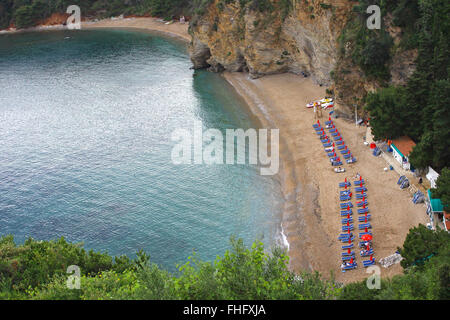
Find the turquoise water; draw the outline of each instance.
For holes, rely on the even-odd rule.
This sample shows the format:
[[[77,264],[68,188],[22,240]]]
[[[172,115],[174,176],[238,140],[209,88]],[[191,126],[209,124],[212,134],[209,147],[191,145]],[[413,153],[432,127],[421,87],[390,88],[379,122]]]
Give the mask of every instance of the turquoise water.
[[[271,177],[260,176],[258,167],[247,165],[174,165],[171,161],[171,151],[175,143],[171,141],[171,133],[178,128],[192,129],[194,120],[202,120],[205,128],[248,128],[256,126],[242,101],[218,74],[189,70],[191,65],[184,43],[146,33],[118,30],[86,31],[82,30],[0,35],[0,235],[13,234],[19,243],[30,237],[47,241],[63,236],[70,241],[84,242],[85,248],[107,252],[113,255],[126,254],[133,258],[137,250],[143,249],[150,253],[152,261],[172,270],[177,262],[184,262],[194,249],[201,258],[211,260],[228,248],[231,234],[243,238],[248,245],[258,237],[269,247],[277,238],[280,222],[281,197],[278,182]]]

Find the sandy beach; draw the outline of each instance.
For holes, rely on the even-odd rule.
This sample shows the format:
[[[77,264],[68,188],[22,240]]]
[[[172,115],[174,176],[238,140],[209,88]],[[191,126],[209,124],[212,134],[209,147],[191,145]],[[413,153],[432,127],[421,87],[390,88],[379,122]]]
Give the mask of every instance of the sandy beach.
[[[319,271],[327,278],[333,269],[336,280],[345,283],[365,279],[368,275],[362,265],[363,258],[357,256],[358,269],[344,273],[340,271],[341,242],[336,239],[341,232],[340,200],[338,184],[346,178],[352,182],[358,172],[366,181],[367,193],[374,239],[373,244],[376,260],[392,254],[401,246],[410,228],[427,221],[424,205],[413,205],[409,191],[398,188],[397,182],[399,175],[394,171],[383,172],[387,164],[384,159],[372,155],[369,147],[364,145],[365,127],[358,127],[352,122],[336,118],[334,122],[351,151],[358,161],[353,164],[344,164],[345,173],[334,173],[329,160],[318,137],[311,126],[315,121],[313,111],[305,107],[306,103],[325,96],[325,89],[313,83],[311,79],[289,74],[273,75],[254,80],[241,73],[226,73],[225,77],[246,100],[255,114],[266,119],[265,126],[280,129],[282,169],[280,173],[286,205],[282,222],[290,247],[289,252],[291,267],[294,271],[309,270]],[[381,277],[389,277],[402,272],[402,267],[398,264],[387,269],[381,268]],[[353,233],[358,236],[357,221]],[[321,122],[328,120],[325,112]],[[356,221],[357,212],[353,216]],[[352,202],[356,202],[353,195]]]
[[[340,271],[341,242],[336,239],[341,232],[341,220],[339,202],[339,182],[343,182],[345,177],[352,182],[358,171],[366,181],[367,193],[373,228],[375,257],[377,261],[382,258],[392,254],[401,246],[410,228],[427,221],[424,205],[413,205],[408,190],[401,190],[396,183],[399,176],[395,171],[384,172],[387,163],[380,157],[374,157],[363,142],[367,127],[357,127],[354,123],[341,119],[336,119],[335,123],[346,143],[358,161],[354,165],[343,164],[347,172],[338,174],[334,173],[329,160],[312,126],[315,121],[312,109],[308,109],[304,106],[311,101],[325,97],[325,88],[317,85],[309,78],[288,74],[266,76],[252,81],[245,73],[224,73],[224,77],[246,101],[252,111],[261,122],[263,127],[280,129],[280,153],[281,167],[279,176],[285,200],[282,225],[290,246],[290,268],[297,272],[304,270],[321,272],[327,278],[332,270],[337,281],[345,283],[365,279],[368,275],[362,265],[362,258],[357,254],[358,269],[344,273]],[[108,19],[96,22],[84,22],[82,28],[132,28],[162,32],[189,41],[188,24],[174,23],[167,25],[155,18],[132,18],[116,20]],[[387,269],[381,267],[382,277],[390,277],[401,272],[402,268],[398,264]],[[329,118],[324,111],[323,123]],[[359,232],[355,221],[355,236]],[[355,204],[354,196],[351,201]]]
[[[94,22],[92,21],[82,22],[82,28],[86,29],[99,28],[129,28],[147,30],[166,33],[165,34],[180,38],[188,42],[191,42],[191,37],[188,33],[188,23],[182,24],[178,22],[174,22],[170,24],[165,24],[167,23],[161,21],[161,19],[148,17],[150,18],[128,18],[112,20],[113,19],[106,19]]]
[[[303,270],[318,271],[328,278],[332,270],[336,280],[345,283],[365,279],[368,275],[362,265],[362,258],[357,255],[358,269],[344,273],[340,270],[341,243],[336,239],[341,232],[341,222],[338,184],[346,178],[353,181],[356,173],[360,173],[366,181],[367,192],[374,238],[373,243],[376,260],[392,254],[401,246],[410,228],[427,221],[424,205],[413,205],[408,190],[401,190],[396,183],[399,176],[395,171],[384,172],[387,163],[380,157],[374,157],[364,142],[366,127],[357,127],[354,123],[341,119],[336,119],[335,123],[353,154],[359,160],[353,165],[344,164],[345,173],[335,174],[320,142],[312,127],[315,121],[313,111],[305,107],[307,102],[325,97],[325,88],[313,83],[312,79],[290,74],[273,75],[254,80],[250,79],[246,73],[225,73],[224,77],[246,101],[253,114],[258,118],[264,127],[280,129],[280,154],[281,166],[279,175],[285,202],[282,225],[289,244],[290,268],[298,273]],[[135,18],[84,23],[83,28],[135,28],[162,32],[189,41],[188,24],[181,24],[177,22],[167,25],[155,18]],[[398,264],[387,269],[381,268],[381,277],[389,277],[402,272],[402,267]],[[324,111],[323,122],[328,119]],[[359,231],[354,229],[356,236]]]

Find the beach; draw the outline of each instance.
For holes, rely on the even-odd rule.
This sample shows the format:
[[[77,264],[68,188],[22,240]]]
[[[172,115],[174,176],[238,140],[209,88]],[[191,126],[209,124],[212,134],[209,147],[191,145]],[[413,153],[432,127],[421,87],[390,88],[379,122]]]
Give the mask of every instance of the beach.
[[[363,144],[366,131],[364,126],[358,127],[352,122],[339,118],[334,121],[349,148],[358,161],[352,165],[344,164],[345,173],[335,173],[319,139],[311,125],[316,122],[312,109],[305,108],[306,103],[323,98],[325,94],[325,88],[314,83],[312,79],[292,74],[271,75],[251,80],[246,73],[232,73],[225,72],[224,77],[246,101],[250,109],[265,128],[280,129],[280,158],[281,166],[279,176],[280,183],[284,197],[284,210],[282,214],[282,228],[289,244],[290,269],[296,272],[305,271],[319,271],[325,277],[329,278],[332,270],[337,281],[345,283],[364,279],[369,276],[362,266],[362,258],[357,254],[358,269],[344,273],[340,271],[341,243],[336,239],[341,232],[341,222],[338,184],[346,178],[352,182],[357,172],[366,180],[369,207],[372,218],[373,245],[376,260],[392,254],[401,246],[410,228],[427,222],[427,216],[423,205],[413,205],[408,190],[401,190],[396,183],[399,176],[393,171],[385,172],[386,162],[380,157],[374,157],[369,148]],[[100,28],[129,28],[162,32],[189,42],[188,24],[173,23],[168,25],[155,18],[129,18],[113,20],[109,19],[94,22],[83,22],[82,27],[87,29]],[[381,277],[390,277],[403,271],[398,263],[387,269],[381,268]],[[327,112],[324,112],[321,122],[328,120]],[[359,232],[355,221],[355,236]]]

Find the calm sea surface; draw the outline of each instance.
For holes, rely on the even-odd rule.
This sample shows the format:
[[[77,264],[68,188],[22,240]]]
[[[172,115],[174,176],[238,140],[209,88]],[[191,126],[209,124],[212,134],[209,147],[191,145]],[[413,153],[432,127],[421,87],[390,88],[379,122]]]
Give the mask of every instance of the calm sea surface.
[[[0,235],[13,234],[19,244],[29,237],[46,241],[63,236],[71,242],[84,242],[84,247],[116,255],[125,254],[133,258],[137,250],[143,249],[151,255],[151,260],[170,270],[179,262],[184,262],[194,249],[202,259],[211,260],[228,249],[230,235],[243,238],[247,245],[258,237],[269,247],[279,235],[281,199],[278,183],[271,177],[260,176],[258,167],[247,165],[174,165],[171,161],[171,151],[176,142],[171,142],[171,133],[178,128],[193,129],[193,120],[202,120],[205,128],[252,128],[256,127],[244,103],[221,77],[213,73],[192,71],[185,45],[175,40],[144,33],[121,30],[61,31],[0,35]]]

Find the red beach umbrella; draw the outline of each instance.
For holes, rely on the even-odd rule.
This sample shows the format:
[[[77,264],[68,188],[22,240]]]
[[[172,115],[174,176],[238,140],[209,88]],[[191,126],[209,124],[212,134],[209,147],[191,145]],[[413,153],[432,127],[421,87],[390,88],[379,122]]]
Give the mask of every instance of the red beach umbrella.
[[[345,178],[345,184],[347,182],[347,178]]]
[[[351,244],[351,238],[349,236],[349,240],[348,243]]]
[[[366,232],[368,232],[368,228],[366,226],[365,231]]]
[[[371,255],[370,258],[371,261],[373,261],[373,255]]]
[[[351,253],[351,249],[349,248],[348,250],[348,254],[350,254]]]
[[[320,124],[320,121],[318,119],[317,123]]]
[[[363,203],[363,209],[365,209],[365,203]]]
[[[351,257],[350,264],[353,264],[353,258],[352,259]]]
[[[368,234],[362,236],[362,240],[368,241],[372,240],[372,236]]]
[[[360,181],[362,181],[362,176],[360,176]]]

